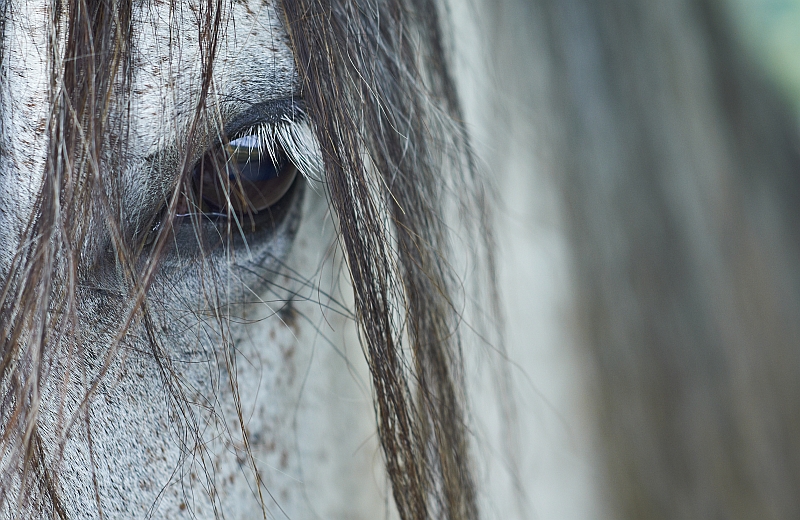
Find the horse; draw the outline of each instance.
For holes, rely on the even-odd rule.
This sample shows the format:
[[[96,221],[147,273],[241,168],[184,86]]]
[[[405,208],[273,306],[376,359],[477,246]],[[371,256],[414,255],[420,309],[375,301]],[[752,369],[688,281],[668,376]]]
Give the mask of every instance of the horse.
[[[390,501],[402,517],[477,516],[475,489],[469,468],[459,324],[467,297],[456,284],[458,267],[443,205],[464,214],[466,231],[489,230],[452,83],[446,70],[434,3],[218,2],[80,2],[6,3],[3,14],[5,209],[3,227],[8,243],[3,260],[3,444],[0,516],[5,518],[372,517]],[[358,322],[346,344],[330,338]],[[353,364],[350,344],[360,345],[366,360]],[[385,480],[374,478],[376,452],[385,467]],[[480,259],[489,232],[470,245]],[[329,366],[310,370],[312,357],[321,356]],[[340,288],[343,271],[353,290]]]
[[[453,4],[431,0],[25,1],[9,0],[0,15],[0,141],[2,265],[0,393],[0,518],[435,518],[528,517],[554,511],[536,500],[529,459],[532,429],[526,394],[552,397],[546,378],[524,382],[539,335],[518,339],[538,325],[529,294],[510,310],[504,298],[532,268],[496,254],[540,237],[510,229],[503,205],[537,178],[553,200],[535,199],[554,221],[561,281],[542,292],[567,310],[568,319],[550,319],[558,352],[580,343],[580,369],[566,371],[567,384],[585,392],[580,407],[553,404],[567,444],[578,442],[588,462],[558,460],[580,489],[573,517],[796,517],[796,315],[797,130],[782,96],[738,45],[724,6],[710,0],[674,0],[658,3],[580,0]]]

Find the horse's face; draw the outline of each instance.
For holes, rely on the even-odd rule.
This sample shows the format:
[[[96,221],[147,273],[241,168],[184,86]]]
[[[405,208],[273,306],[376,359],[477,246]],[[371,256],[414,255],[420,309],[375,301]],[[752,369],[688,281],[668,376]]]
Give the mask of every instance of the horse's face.
[[[353,455],[371,432],[368,392],[357,393],[346,357],[337,358],[327,344],[317,356],[325,366],[311,366],[313,349],[342,334],[344,318],[322,318],[322,307],[331,303],[323,290],[335,287],[336,271],[322,275],[318,269],[334,240],[324,200],[302,175],[261,213],[202,217],[185,192],[198,183],[197,166],[225,140],[257,134],[256,127],[290,135],[281,142],[289,161],[303,165],[302,172],[313,177],[318,151],[301,111],[298,80],[286,30],[271,2],[237,2],[223,16],[204,113],[195,118],[202,91],[209,40],[201,37],[205,4],[156,2],[134,7],[130,81],[124,111],[110,110],[109,120],[124,121],[119,170],[101,169],[117,180],[119,232],[142,259],[133,261],[135,276],[143,279],[159,257],[146,297],[147,318],[136,317],[121,338],[120,329],[130,313],[131,277],[123,270],[111,227],[93,213],[80,258],[76,283],[77,336],[53,348],[38,421],[43,454],[54,489],[68,518],[167,517],[259,518],[263,509],[277,515],[281,509],[294,518],[310,515],[310,502],[319,514],[355,517],[363,509],[374,511],[374,444]],[[3,235],[2,270],[8,273],[43,185],[48,151],[46,132],[52,112],[52,59],[65,44],[65,30],[53,33],[50,3],[14,2],[6,22],[3,47],[2,130],[0,231]],[[347,478],[337,486],[341,493],[315,494],[329,474]],[[19,503],[6,499],[0,517],[12,516]],[[40,497],[28,508],[52,507]],[[314,415],[314,428],[305,427],[305,418]],[[358,474],[368,476],[366,485],[359,484]]]

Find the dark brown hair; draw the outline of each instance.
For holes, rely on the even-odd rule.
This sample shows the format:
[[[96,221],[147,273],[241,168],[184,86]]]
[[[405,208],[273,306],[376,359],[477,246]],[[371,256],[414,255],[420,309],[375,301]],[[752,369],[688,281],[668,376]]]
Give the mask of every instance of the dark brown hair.
[[[459,283],[452,266],[452,232],[443,216],[450,210],[461,212],[477,262],[486,268],[488,286],[492,286],[491,238],[484,185],[477,178],[443,44],[438,17],[440,6],[429,0],[393,0],[374,2],[359,0],[281,0],[280,5],[299,72],[304,106],[323,155],[326,185],[352,282],[361,340],[371,373],[379,435],[396,506],[402,518],[478,518],[465,419],[465,393],[462,370]],[[132,325],[142,325],[179,409],[184,396],[169,381],[173,376],[149,317],[147,296],[168,233],[160,233],[152,248],[129,236],[114,171],[123,166],[131,66],[132,3],[125,1],[75,0],[68,4],[52,2],[50,113],[47,130],[49,146],[43,185],[19,251],[4,278],[0,327],[4,339],[0,369],[3,432],[0,445],[3,461],[0,490],[7,500],[39,501],[59,516],[66,517],[55,481],[58,457],[47,454],[36,427],[43,385],[64,378],[58,371],[83,343],[83,324],[77,311],[79,283],[98,262],[113,262],[122,276],[128,304],[118,320],[114,341],[103,357],[102,366],[107,368]],[[188,142],[205,107],[225,10],[221,1],[200,2],[200,42],[203,62],[202,86]],[[179,186],[168,200],[166,219],[175,214],[180,194]],[[186,151],[175,175],[186,177],[191,167]],[[103,369],[82,400],[87,403],[100,381]],[[98,228],[109,243],[97,243]]]

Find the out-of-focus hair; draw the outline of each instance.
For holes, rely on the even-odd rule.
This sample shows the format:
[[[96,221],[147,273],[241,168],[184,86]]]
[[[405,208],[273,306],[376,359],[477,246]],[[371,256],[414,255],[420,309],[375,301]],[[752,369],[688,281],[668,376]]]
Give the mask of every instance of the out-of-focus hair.
[[[534,51],[507,37],[499,50],[513,66],[501,69],[508,83],[517,82],[517,93],[544,86],[534,99],[546,107],[534,107],[545,153],[563,193],[573,252],[581,329],[596,365],[599,389],[596,398],[605,467],[601,488],[619,518],[792,518],[800,514],[800,355],[800,155],[796,113],[736,37],[726,3],[711,0],[538,0],[505,2],[486,17],[509,32],[523,26],[535,28],[542,58],[536,71],[522,68]]]

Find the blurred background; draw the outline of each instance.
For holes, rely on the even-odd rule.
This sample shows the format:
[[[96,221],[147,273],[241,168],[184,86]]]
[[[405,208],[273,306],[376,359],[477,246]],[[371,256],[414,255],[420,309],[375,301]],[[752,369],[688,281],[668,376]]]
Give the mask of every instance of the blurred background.
[[[507,346],[516,401],[516,422],[506,420],[487,390],[493,383],[487,378],[473,398],[473,408],[485,426],[476,435],[490,449],[481,463],[486,517],[551,519],[800,518],[800,157],[797,127],[800,110],[800,0],[465,0],[452,3],[454,61],[474,145],[498,192],[500,280],[507,323]],[[507,433],[508,423],[520,433],[518,447]]]
[[[723,8],[730,10],[736,37],[740,39],[742,44],[751,54],[753,60],[759,64],[781,90],[789,102],[793,104],[796,111],[800,109],[800,3],[796,0],[727,0]]]

